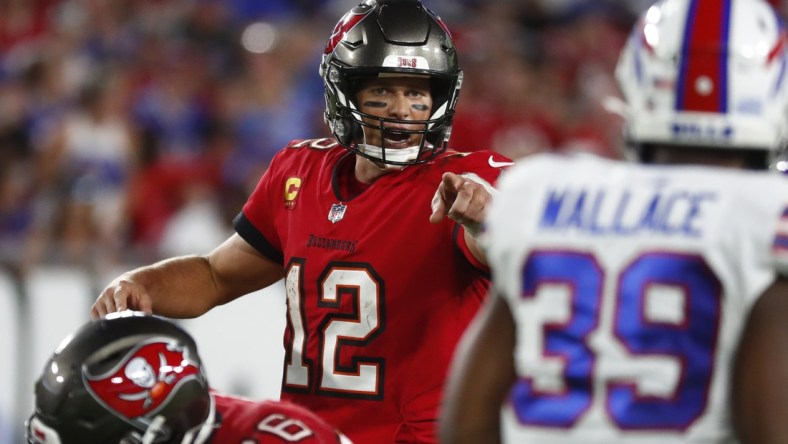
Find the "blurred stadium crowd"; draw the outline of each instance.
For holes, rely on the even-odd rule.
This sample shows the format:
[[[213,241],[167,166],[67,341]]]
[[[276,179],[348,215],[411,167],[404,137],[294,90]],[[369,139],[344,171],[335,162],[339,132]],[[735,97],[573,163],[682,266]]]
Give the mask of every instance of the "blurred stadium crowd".
[[[294,138],[331,137],[322,119],[324,101],[318,66],[324,43],[338,18],[358,1],[354,0],[1,0],[0,5],[0,263],[20,273],[40,263],[79,265],[98,271],[118,263],[146,262],[175,254],[205,252],[223,240],[232,229],[231,222],[274,153]],[[621,122],[602,108],[604,97],[617,94],[612,74],[618,53],[635,17],[649,1],[557,0],[488,1],[424,0],[424,4],[440,14],[455,36],[465,77],[450,145],[464,152],[487,146],[514,158],[540,150],[584,150],[610,157],[620,156]]]

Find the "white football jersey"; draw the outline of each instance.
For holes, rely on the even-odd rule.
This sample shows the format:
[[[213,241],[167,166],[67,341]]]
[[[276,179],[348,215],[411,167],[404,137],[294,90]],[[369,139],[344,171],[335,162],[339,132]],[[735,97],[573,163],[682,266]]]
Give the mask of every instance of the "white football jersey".
[[[485,236],[495,289],[507,299],[517,324],[515,359],[518,381],[502,413],[504,442],[650,443],[725,442],[733,440],[728,403],[730,371],[734,351],[749,309],[778,274],[788,274],[788,179],[777,174],[692,166],[645,166],[587,156],[567,157],[545,154],[522,159],[501,176],[498,193],[488,218]]]

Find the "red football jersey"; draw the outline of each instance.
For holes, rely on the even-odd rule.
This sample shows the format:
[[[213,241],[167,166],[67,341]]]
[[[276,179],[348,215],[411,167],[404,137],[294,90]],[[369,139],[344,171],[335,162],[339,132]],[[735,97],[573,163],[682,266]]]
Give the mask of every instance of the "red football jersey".
[[[354,155],[331,139],[294,141],[276,155],[234,224],[238,233],[267,257],[284,264],[288,307],[282,397],[303,405],[330,422],[357,443],[412,442],[435,442],[436,417],[446,373],[457,341],[482,302],[489,284],[488,271],[472,257],[465,244],[462,228],[447,217],[441,224],[430,224],[431,202],[444,172],[473,173],[479,179],[493,184],[509,159],[486,150],[469,153],[446,152],[429,162],[383,175],[354,198],[343,194],[351,176]]]
[[[285,401],[265,401],[259,402],[213,393],[217,411],[221,419],[221,424],[212,437],[211,442],[218,444],[285,444],[289,443],[310,444],[333,444],[348,443],[330,425],[313,413],[300,406]]]

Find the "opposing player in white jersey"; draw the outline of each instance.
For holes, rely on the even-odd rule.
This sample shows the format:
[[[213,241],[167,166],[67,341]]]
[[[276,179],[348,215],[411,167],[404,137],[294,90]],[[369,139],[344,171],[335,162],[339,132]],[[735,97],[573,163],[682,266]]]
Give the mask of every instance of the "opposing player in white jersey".
[[[598,443],[775,442],[788,439],[788,280],[788,180],[765,169],[783,148],[788,134],[788,95],[786,31],[776,12],[762,0],[668,0],[657,3],[641,16],[624,50],[616,72],[625,100],[626,131],[642,165],[583,156],[538,155],[523,159],[499,180],[500,189],[487,220],[487,252],[492,268],[493,294],[464,337],[455,357],[441,415],[440,432],[443,443],[479,442]]]

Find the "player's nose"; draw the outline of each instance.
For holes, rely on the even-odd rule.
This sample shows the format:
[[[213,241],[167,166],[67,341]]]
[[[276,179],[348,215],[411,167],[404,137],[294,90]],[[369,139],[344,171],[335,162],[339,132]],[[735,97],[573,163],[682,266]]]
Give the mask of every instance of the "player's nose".
[[[410,103],[407,97],[403,93],[395,94],[389,105],[389,112],[391,116],[397,119],[402,120],[406,120],[410,115]]]

